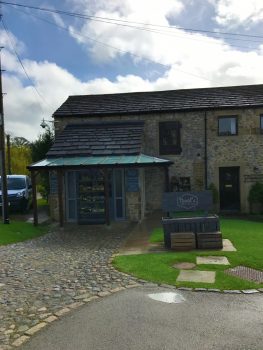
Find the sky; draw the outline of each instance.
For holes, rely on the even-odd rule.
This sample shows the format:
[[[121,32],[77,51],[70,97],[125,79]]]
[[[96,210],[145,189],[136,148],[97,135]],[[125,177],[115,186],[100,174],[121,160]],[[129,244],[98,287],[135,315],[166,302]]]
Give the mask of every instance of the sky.
[[[0,27],[0,44],[2,48],[2,57],[5,124],[6,133],[33,140],[44,130],[40,128],[41,119],[52,120],[52,114],[66,99],[69,95],[75,95],[143,91],[254,84],[263,84],[263,0],[242,1],[238,0],[54,0],[8,0],[13,3],[59,11],[60,13],[2,4],[2,21]],[[71,15],[61,14],[69,11]]]

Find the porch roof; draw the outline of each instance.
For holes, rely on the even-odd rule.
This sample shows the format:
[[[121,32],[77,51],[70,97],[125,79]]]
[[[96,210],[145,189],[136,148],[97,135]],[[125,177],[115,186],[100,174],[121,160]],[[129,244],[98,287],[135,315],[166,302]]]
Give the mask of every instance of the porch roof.
[[[143,154],[137,155],[121,155],[93,156],[66,157],[51,158],[47,158],[35,163],[28,166],[28,170],[38,170],[62,168],[72,168],[95,167],[122,167],[137,166],[141,167],[148,166],[170,166],[173,162],[169,160]]]

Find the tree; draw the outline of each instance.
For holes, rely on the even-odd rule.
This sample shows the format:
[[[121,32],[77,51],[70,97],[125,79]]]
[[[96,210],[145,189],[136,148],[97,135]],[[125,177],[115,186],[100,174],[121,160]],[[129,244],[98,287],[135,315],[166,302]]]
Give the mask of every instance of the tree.
[[[29,148],[30,144],[30,143],[26,138],[22,137],[11,137],[10,140],[10,145],[17,147],[21,147],[28,146]]]
[[[26,139],[22,137],[14,137],[10,138],[10,169],[12,174],[22,174],[20,175],[28,174],[27,166],[32,162],[31,155],[31,153],[30,142]],[[6,160],[7,170],[9,167],[7,163],[8,163],[8,150],[6,146]]]
[[[45,158],[46,154],[52,145],[54,141],[54,134],[53,130],[49,127],[47,127],[44,133],[40,134],[37,139],[33,142],[31,144],[31,148],[32,162],[36,162],[44,158]]]
[[[36,162],[45,158],[46,154],[52,145],[54,141],[54,134],[53,130],[49,127],[45,128],[45,132],[39,135],[37,140],[31,143],[31,150],[32,162]],[[42,196],[43,198],[48,199],[49,187],[49,174],[47,173],[41,173],[39,177],[38,186],[38,190]]]

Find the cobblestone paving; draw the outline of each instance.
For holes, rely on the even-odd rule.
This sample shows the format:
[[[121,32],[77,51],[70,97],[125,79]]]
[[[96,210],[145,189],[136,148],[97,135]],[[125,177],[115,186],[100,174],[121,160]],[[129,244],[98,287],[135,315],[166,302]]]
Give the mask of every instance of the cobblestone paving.
[[[0,349],[5,349],[30,328],[52,315],[63,307],[101,293],[107,292],[108,290],[135,283],[136,279],[132,277],[118,272],[108,264],[108,260],[129,233],[129,228],[123,226],[114,232],[104,227],[89,227],[85,226],[76,228],[76,226],[68,228],[63,232],[58,230],[34,240],[0,247]]]

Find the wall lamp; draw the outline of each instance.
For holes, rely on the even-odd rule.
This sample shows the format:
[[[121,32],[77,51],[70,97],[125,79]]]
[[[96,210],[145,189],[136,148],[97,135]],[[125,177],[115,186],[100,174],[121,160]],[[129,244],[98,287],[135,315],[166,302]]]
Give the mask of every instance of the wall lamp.
[[[47,126],[48,128],[48,123],[53,123],[53,124],[57,122],[58,121],[50,120],[46,120],[43,118],[40,124],[40,125],[44,130]]]

